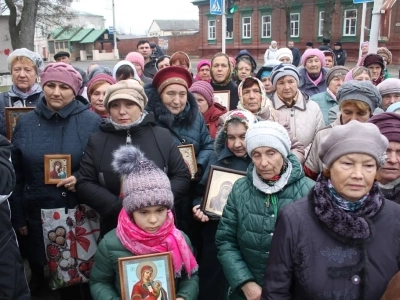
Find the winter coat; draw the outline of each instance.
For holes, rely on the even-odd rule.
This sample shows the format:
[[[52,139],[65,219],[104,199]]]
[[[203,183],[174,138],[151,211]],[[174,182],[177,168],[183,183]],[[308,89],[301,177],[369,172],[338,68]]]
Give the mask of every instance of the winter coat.
[[[197,101],[192,93],[188,92],[186,108],[178,116],[174,116],[162,102],[161,98],[156,89],[150,85],[145,85],[145,92],[148,97],[148,103],[145,109],[150,112],[153,112],[158,126],[169,129],[177,145],[186,144],[193,144],[197,161],[197,165],[202,168],[203,172],[207,166],[208,162],[213,150],[213,142],[208,131],[203,117],[199,111]]]
[[[359,238],[359,247],[354,239],[344,237],[331,230],[316,217],[314,202],[314,192],[310,191],[308,196],[283,209],[278,219],[269,259],[268,259],[263,290],[263,299],[268,300],[277,299],[281,300],[286,299],[306,300],[313,299],[348,299],[379,300],[384,293],[389,282],[400,269],[400,206],[392,201],[388,201],[382,198],[383,205],[374,217],[367,219],[373,235],[367,241]],[[360,294],[362,288],[365,288],[365,297]],[[338,276],[335,278],[329,277],[328,272],[332,272],[332,276]],[[367,273],[367,280],[363,268]]]
[[[310,145],[314,137],[318,130],[324,127],[324,123],[322,114],[318,104],[311,100],[309,98],[306,94],[298,92],[298,97],[294,105],[290,108],[286,106],[284,102],[279,99],[279,98],[276,92],[271,100],[275,109],[284,114],[290,119],[290,127],[292,132],[299,142],[303,144],[306,151],[306,157],[308,152]]]
[[[116,130],[114,126],[108,122],[104,122],[100,127],[100,131],[95,133],[91,136],[80,164],[79,175],[80,179],[76,186],[77,193],[82,202],[88,205],[97,211],[101,217],[101,231],[103,235],[116,227],[119,213],[122,207],[122,201],[119,197],[121,184],[119,175],[111,167],[112,153],[121,146],[126,144],[128,130]],[[147,158],[154,162],[160,169],[164,170],[170,179],[172,191],[175,198],[175,205],[187,193],[190,181],[190,175],[179,151],[176,146],[168,130],[156,126],[155,120],[153,114],[149,113],[140,124],[129,129],[130,136],[132,145],[137,146],[143,151]]]
[[[292,64],[296,67],[298,67],[299,66],[301,57],[299,49],[295,47],[291,48],[289,48],[292,52],[293,57],[293,61]]]
[[[276,206],[273,204],[267,206],[265,201],[267,196],[253,185],[253,172],[254,164],[250,164],[247,172],[247,176],[236,181],[230,194],[217,230],[216,239],[216,244],[219,250],[218,256],[230,285],[232,293],[230,296],[230,300],[241,299],[246,299],[241,289],[245,283],[252,281],[262,286],[264,279],[264,273],[274,231],[276,218],[275,211],[279,212],[284,206],[297,200],[305,196],[312,187],[314,182],[304,176],[301,166],[293,154],[289,154],[288,158],[292,165],[292,170],[286,186],[281,190],[275,194],[277,198]]]
[[[272,48],[270,45],[269,48],[265,51],[264,56],[264,64],[265,64],[270,60],[271,60],[275,59],[277,50],[279,49],[277,48]]]
[[[328,51],[332,52],[333,51],[331,47],[327,44],[322,44],[319,48],[320,51]]]
[[[311,95],[311,100],[312,100],[317,103],[320,108],[324,121],[324,122],[326,126],[330,124],[328,116],[329,111],[333,106],[337,106],[338,104],[336,100],[332,98],[331,94],[329,94],[326,90],[325,92],[319,93],[312,96]]]
[[[400,177],[399,177],[393,181],[386,184],[379,184],[379,187],[381,192],[386,199],[393,201],[399,204],[400,204]]]
[[[300,77],[299,78],[300,80],[297,88],[310,97],[316,94],[326,91],[327,87],[325,80],[328,69],[324,68],[321,69],[322,74],[322,78],[316,87],[313,82],[311,82],[306,73],[307,73],[306,69],[302,66],[299,70]]]
[[[346,62],[347,56],[347,51],[342,48],[338,49],[340,50],[333,50],[332,52],[334,53],[336,60],[337,65],[339,65],[344,66]]]
[[[97,251],[95,255],[95,259],[90,276],[90,288],[91,294],[94,300],[101,300],[105,299],[110,300],[121,300],[121,291],[119,265],[118,258],[135,256],[135,254],[126,249],[121,243],[116,234],[116,230],[115,229],[106,234],[100,243]],[[186,274],[182,274],[182,278],[175,278],[175,289],[177,297],[181,297],[187,300],[196,300],[197,298],[199,288],[198,283],[198,276],[195,274],[188,278]],[[190,239],[182,232],[187,244],[191,247]]]
[[[23,105],[27,107],[35,107],[43,96],[43,92],[33,94],[27,97],[25,101],[20,98],[16,97],[10,97],[8,93],[8,91],[1,93],[0,94],[0,134],[6,136],[6,127],[5,108],[8,107],[13,107],[17,101],[19,101],[23,102]]]
[[[223,86],[217,84],[212,81],[210,83],[212,87],[215,92],[220,91],[230,91],[230,104],[228,110],[228,111],[236,109],[239,101],[238,93],[238,89],[236,84],[235,82],[231,80],[229,83]]]
[[[59,208],[63,207],[74,208],[78,203],[76,193],[68,191],[65,187],[58,188],[54,185],[45,185],[44,154],[71,154],[71,172],[79,181],[78,174],[79,164],[90,136],[93,132],[97,131],[102,119],[96,114],[88,110],[88,106],[80,102],[81,97],[78,97],[57,112],[50,110],[46,105],[46,101],[43,96],[36,108],[20,117],[15,128],[12,139],[13,144],[12,159],[16,175],[16,186],[10,202],[14,228],[20,228],[28,225],[28,236],[30,248],[31,261],[42,266],[46,263],[41,222],[41,209]]]
[[[144,76],[145,76],[152,79],[157,72],[157,70],[155,66],[155,60],[150,59],[150,61],[145,64],[143,72]]]
[[[217,133],[218,129],[218,123],[219,117],[227,112],[227,109],[218,103],[213,103],[209,108],[203,115],[205,121],[209,131],[211,138],[214,139]]]
[[[11,144],[4,136],[0,135],[0,222],[0,239],[1,243],[0,252],[0,264],[3,268],[0,268],[0,299],[11,300],[11,299],[22,300],[27,300],[31,299],[29,289],[25,277],[24,267],[18,246],[16,236],[11,223],[9,205],[7,199],[14,188],[15,184],[15,173],[10,159],[11,153]]]

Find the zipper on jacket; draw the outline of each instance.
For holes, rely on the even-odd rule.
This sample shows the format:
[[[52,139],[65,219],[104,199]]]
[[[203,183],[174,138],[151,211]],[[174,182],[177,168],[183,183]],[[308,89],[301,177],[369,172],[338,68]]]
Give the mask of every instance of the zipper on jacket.
[[[266,207],[269,208],[272,201],[272,204],[275,218],[277,218],[277,210],[278,212],[277,203],[277,196],[272,194],[267,194],[267,196],[265,200],[266,204]]]
[[[131,145],[131,139],[130,130],[128,128],[127,132],[126,143],[126,145]]]

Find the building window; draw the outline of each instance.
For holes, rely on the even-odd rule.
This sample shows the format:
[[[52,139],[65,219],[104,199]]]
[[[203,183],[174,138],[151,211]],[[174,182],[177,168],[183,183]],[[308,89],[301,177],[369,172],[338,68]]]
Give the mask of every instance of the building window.
[[[344,18],[343,35],[346,36],[355,36],[356,34],[357,13],[357,10],[353,9],[349,10],[345,10],[344,13]]]
[[[290,37],[299,37],[300,18],[300,14],[298,13],[291,13],[290,16]]]
[[[251,38],[251,17],[243,17],[242,20],[242,38]]]
[[[266,16],[262,16],[262,36],[260,37],[265,38],[270,38],[271,36],[271,15],[264,15]]]
[[[215,40],[216,38],[216,21],[214,20],[209,20],[208,23],[208,40]]]
[[[228,17],[226,20],[227,24],[226,22],[226,39],[233,39],[233,19],[232,17]]]
[[[323,36],[323,25],[325,17],[325,13],[324,11],[320,11],[319,14],[319,23],[318,32],[318,36]]]

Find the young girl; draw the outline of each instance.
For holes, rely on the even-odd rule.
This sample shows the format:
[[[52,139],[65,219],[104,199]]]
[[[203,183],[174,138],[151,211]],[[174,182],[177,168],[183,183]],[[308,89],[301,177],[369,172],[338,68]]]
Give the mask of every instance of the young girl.
[[[176,300],[193,300],[197,299],[199,289],[197,271],[198,266],[191,250],[190,242],[186,235],[177,229],[174,224],[174,218],[171,211],[174,200],[169,180],[166,174],[145,157],[143,153],[133,146],[123,146],[114,152],[114,159],[112,163],[114,170],[121,174],[123,183],[121,196],[123,200],[123,207],[119,215],[117,228],[106,234],[100,243],[96,255],[90,278],[90,287],[93,300],[114,299],[121,299],[118,262],[118,258],[164,252],[171,252],[175,276],[176,294]],[[132,300],[147,299],[153,299],[158,288],[153,282],[158,278],[153,278],[151,269],[142,270],[141,287],[133,290],[130,296]]]

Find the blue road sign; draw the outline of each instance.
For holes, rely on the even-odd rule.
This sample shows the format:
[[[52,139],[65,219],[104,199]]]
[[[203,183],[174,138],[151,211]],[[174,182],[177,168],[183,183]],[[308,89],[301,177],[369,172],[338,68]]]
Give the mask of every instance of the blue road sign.
[[[355,4],[359,4],[364,3],[374,2],[374,0],[353,0],[354,5]]]
[[[114,32],[114,27],[113,26],[109,26],[108,30],[110,35],[112,35]]]
[[[222,15],[222,1],[226,1],[224,0],[210,0],[210,14],[217,15]]]

